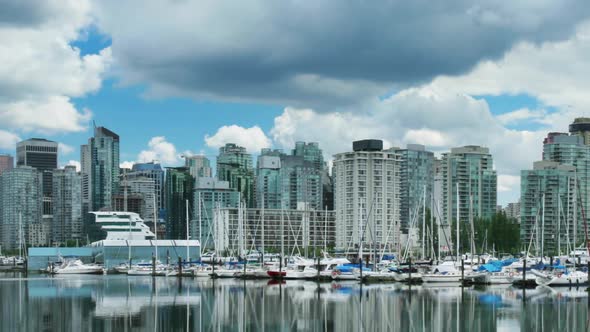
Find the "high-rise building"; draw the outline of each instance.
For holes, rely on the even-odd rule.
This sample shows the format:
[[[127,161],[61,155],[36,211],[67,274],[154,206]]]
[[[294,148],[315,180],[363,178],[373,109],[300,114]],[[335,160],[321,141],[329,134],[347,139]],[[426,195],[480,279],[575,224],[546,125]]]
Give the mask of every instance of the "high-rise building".
[[[398,149],[394,150],[401,156],[400,175],[401,182],[400,185],[401,190],[400,203],[401,229],[406,234],[412,218],[416,222],[421,222],[423,218],[424,206],[429,210],[432,210],[433,196],[434,174],[434,152],[426,151],[424,145],[413,144],[409,144],[406,149]]]
[[[516,220],[519,224],[520,222],[520,210],[521,206],[520,199],[518,202],[508,203],[502,210],[506,216],[507,217]]]
[[[187,209],[187,200],[190,211],[193,195],[193,191],[195,180],[190,174],[189,168],[185,167],[167,167],[166,170],[165,192],[167,217],[166,228],[167,237],[170,239],[186,239]]]
[[[219,154],[217,158],[217,176],[220,181],[228,181],[230,188],[235,189],[241,193],[241,199],[245,202],[248,207],[254,207],[254,186],[255,178],[252,163],[252,156],[247,152],[245,148],[232,143],[229,143],[219,149]]]
[[[42,212],[43,182],[42,173],[35,168],[27,166],[19,166],[11,170],[6,171],[0,175],[0,231],[3,248],[10,249],[14,249],[18,248],[20,243],[27,242],[26,245],[45,245],[49,243],[37,243],[39,239],[45,240],[44,234],[36,235],[30,232],[47,232],[47,227],[42,224]],[[27,241],[31,238],[35,239],[35,244]],[[38,227],[30,225],[37,225]]]
[[[262,149],[261,153],[257,160],[256,177],[256,205],[258,208],[273,209],[280,209],[281,207],[282,188],[281,175],[281,160],[282,152],[278,150]]]
[[[94,131],[94,137],[89,139],[91,162],[92,210],[111,209],[112,199],[112,195],[118,192],[119,186],[119,151],[120,139],[118,135],[104,127],[96,127]]]
[[[323,210],[323,187],[322,178],[323,170],[319,163],[309,159],[306,160],[303,155],[283,155],[281,158],[281,174],[280,176],[282,184],[282,207],[286,209],[297,209],[303,207],[304,209]]]
[[[334,188],[333,179],[329,172],[328,167],[325,167],[322,172],[322,177],[321,175],[322,183],[322,205],[323,209],[331,211],[334,210]]]
[[[199,177],[212,177],[212,170],[209,159],[202,155],[191,155],[189,156],[184,156],[185,160],[185,167],[189,168],[191,176],[195,179]]]
[[[57,245],[65,244],[67,240],[79,240],[83,239],[82,228],[82,183],[81,174],[77,172],[75,166],[67,166],[63,169],[58,169],[53,171],[53,180],[52,178],[53,190],[52,198],[53,200],[53,217],[51,231],[51,239],[52,244]]]
[[[569,125],[569,130],[572,135],[577,135],[582,137],[583,139],[583,143],[586,145],[590,145],[590,118],[576,118],[573,123]]]
[[[520,215],[521,224],[520,229],[521,242],[528,245],[533,237],[534,250],[540,255],[555,255],[567,253],[568,241],[573,241],[575,231],[573,222],[575,213],[573,208],[575,193],[575,167],[551,161],[539,161],[534,163],[533,170],[521,170],[521,188]]]
[[[496,211],[497,201],[497,177],[496,172],[493,168],[493,159],[488,148],[477,146],[466,146],[451,149],[450,153],[444,153],[441,160],[442,170],[443,220],[445,224],[450,224],[456,219],[457,207],[457,193],[459,202],[459,221],[468,223],[470,217],[488,219],[492,217]]]
[[[3,154],[1,155],[0,156],[0,174],[4,173],[3,172],[14,168],[14,160],[12,156],[7,154]]]
[[[582,215],[585,215],[587,222],[590,222],[590,216],[588,212],[590,208],[590,145],[584,145],[583,135],[574,135],[560,134],[552,136],[551,140],[547,140],[543,147],[543,160],[556,162],[565,165],[573,166],[575,168],[576,198],[577,202],[582,204],[577,204],[578,213],[577,224],[577,232],[584,226]]]
[[[361,239],[364,248],[376,247],[389,252],[399,252],[399,231],[400,213],[399,209],[400,183],[400,156],[392,150],[383,150],[383,142],[379,140],[363,140],[353,142],[353,151],[336,154],[333,162],[334,198],[336,217],[336,250],[345,252],[349,254],[357,254]]]
[[[325,168],[325,164],[323,158],[323,153],[319,146],[318,142],[309,142],[309,143],[298,141],[300,142],[296,142],[295,148],[291,151],[293,156],[301,156],[307,162],[311,163],[312,167],[319,170]]]
[[[41,172],[43,177],[43,193],[45,197],[51,197],[52,191],[52,187],[51,183],[52,179],[52,170],[57,169],[58,151],[58,143],[44,139],[38,138],[32,138],[17,143],[17,166],[30,166],[35,168]]]
[[[131,178],[123,176],[123,178],[120,183],[120,191],[115,196],[114,211],[128,211],[138,213],[147,225],[151,227],[154,225],[154,218],[158,218],[157,209],[154,209],[154,204],[157,204],[155,183],[153,179],[146,177],[135,177]],[[130,205],[134,203],[134,207]],[[153,216],[155,212],[157,216]]]
[[[219,209],[228,208],[237,208],[242,201],[240,192],[230,187],[228,181],[220,181],[214,178],[201,177],[197,179],[193,202],[193,218],[190,225],[189,232],[191,239],[197,239],[201,241],[202,250],[214,248],[214,239],[216,235],[214,227],[214,216]]]
[[[162,211],[165,210],[166,203],[164,198],[165,192],[165,174],[164,170],[159,163],[151,162],[147,163],[135,163],[132,168],[131,172],[126,174],[126,178],[129,180],[133,180],[137,178],[148,178],[154,181],[156,196],[156,203],[160,211],[160,219],[164,218]]]

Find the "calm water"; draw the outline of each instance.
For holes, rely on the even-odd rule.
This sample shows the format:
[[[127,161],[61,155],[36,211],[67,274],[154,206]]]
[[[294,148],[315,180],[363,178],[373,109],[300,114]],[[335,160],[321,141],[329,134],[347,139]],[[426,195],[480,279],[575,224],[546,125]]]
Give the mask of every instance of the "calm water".
[[[510,287],[460,288],[416,286],[408,287],[397,284],[361,286],[355,283],[339,283],[289,282],[282,284],[273,284],[265,281],[209,280],[115,276],[84,276],[50,277],[35,275],[25,278],[11,274],[0,274],[0,331],[297,331],[561,331],[588,331],[588,293],[584,290],[539,288],[523,292]]]

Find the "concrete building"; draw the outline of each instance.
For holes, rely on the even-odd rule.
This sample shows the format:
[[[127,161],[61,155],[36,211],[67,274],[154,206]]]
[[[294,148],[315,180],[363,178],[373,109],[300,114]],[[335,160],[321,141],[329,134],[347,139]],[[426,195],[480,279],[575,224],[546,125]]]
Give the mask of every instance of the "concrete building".
[[[77,172],[75,166],[67,166],[63,169],[54,170],[52,183],[53,185],[53,217],[51,231],[51,241],[53,245],[65,245],[68,240],[83,240],[83,235],[82,230],[83,226],[82,221],[82,187],[81,174]]]
[[[533,170],[521,170],[521,188],[520,211],[521,224],[520,231],[521,242],[528,246],[533,237],[534,253],[540,255],[550,255],[567,254],[568,241],[572,241],[576,237],[574,223],[575,212],[573,208],[575,193],[575,167],[551,161],[539,161],[534,163]],[[582,239],[579,235],[577,240]]]
[[[583,139],[583,143],[586,145],[590,145],[590,118],[576,118],[572,124],[570,124],[569,128],[569,132],[573,135],[577,135],[582,137]]]
[[[1,154],[0,157],[0,174],[4,173],[3,172],[14,168],[14,159],[11,155],[5,154]]]
[[[192,239],[199,240],[203,249],[215,249],[214,211],[217,209],[228,208],[238,208],[240,202],[245,203],[242,199],[240,192],[230,187],[228,181],[220,181],[214,178],[199,177],[196,182],[196,187],[194,191],[193,208],[193,218],[190,224],[189,233]]]
[[[159,218],[162,219],[165,217],[165,208],[166,204],[165,199],[165,172],[159,163],[155,162],[150,162],[146,163],[135,163],[132,168],[131,172],[126,174],[126,178],[131,181],[138,178],[146,178],[150,179],[154,182],[156,197],[156,203],[158,207],[159,211]]]
[[[148,226],[153,227],[154,223],[154,213],[156,213],[156,219],[158,208],[154,209],[154,204],[157,204],[155,183],[153,179],[146,177],[135,176],[131,178],[127,177],[120,182],[120,192],[116,195],[117,199],[122,198],[122,206],[119,204],[114,205],[114,211],[132,211],[138,213],[140,216]],[[139,198],[139,207],[130,207],[129,203],[136,198]]]
[[[256,178],[256,196],[255,194],[257,208],[276,209],[280,209],[281,206],[283,190],[281,178],[281,156],[284,154],[279,150],[262,149],[261,154],[257,159]]]
[[[232,143],[229,143],[219,149],[219,154],[217,158],[217,176],[220,181],[228,181],[230,188],[237,190],[241,193],[241,199],[245,202],[248,207],[255,207],[255,194],[254,189],[255,177],[252,162],[252,156],[247,152],[245,148]]]
[[[4,248],[9,249],[14,249],[18,248],[20,241],[24,242],[32,238],[37,242],[33,243],[30,242],[26,245],[46,245],[49,243],[38,243],[37,239],[43,236],[37,236],[29,233],[37,229],[46,230],[42,225],[42,203],[43,191],[42,193],[43,181],[42,174],[37,169],[27,166],[19,166],[11,170],[6,171],[0,175],[0,238]],[[37,227],[34,226],[28,227],[34,223]],[[21,221],[19,228],[19,217]]]
[[[434,152],[426,151],[424,145],[413,144],[409,144],[406,149],[396,149],[395,152],[399,154],[401,158],[400,171],[400,193],[400,205],[401,227],[402,232],[406,234],[412,218],[416,222],[422,222],[424,209],[424,204],[428,210],[432,210],[433,198],[434,172]]]
[[[185,162],[185,167],[189,168],[191,176],[195,179],[199,177],[212,177],[212,170],[209,159],[202,155],[191,155],[189,156],[184,156]]]
[[[334,248],[335,242],[335,211],[329,211],[265,209],[220,208],[214,212],[214,235],[215,242],[220,250],[225,250],[235,255],[243,255],[248,252],[254,250],[280,253],[282,245],[285,255],[302,255],[311,256],[319,255],[322,250]],[[263,249],[262,229],[264,229],[264,247]]]
[[[165,192],[167,217],[166,226],[167,239],[186,239],[187,235],[186,230],[187,219],[191,219],[189,215],[187,218],[187,203],[190,212],[193,196],[193,191],[195,183],[195,179],[191,176],[189,168],[185,167],[167,167],[166,170]]]
[[[521,205],[520,201],[512,203],[508,203],[502,210],[507,217],[513,219],[517,220],[518,223],[520,223],[520,211]]]
[[[468,223],[470,218],[491,218],[496,211],[497,201],[497,177],[496,172],[493,168],[493,159],[488,148],[477,146],[463,146],[465,147],[452,148],[450,152],[443,154],[441,162],[442,170],[443,219],[445,224],[450,224],[456,219],[457,207],[457,187],[458,189],[459,211],[459,221]]]
[[[353,152],[337,153],[334,157],[333,175],[334,181],[334,197],[336,217],[336,250],[353,255],[358,254],[358,247],[362,239],[364,248],[369,248],[374,242],[380,250],[384,247],[387,252],[399,252],[400,200],[400,156],[392,150],[383,150],[383,142],[379,140],[364,140],[353,142]]]
[[[53,141],[39,138],[32,138],[17,143],[16,149],[17,153],[17,166],[30,166],[35,168],[42,173],[43,181],[43,193],[45,197],[51,197],[52,191],[52,187],[51,183],[52,179],[52,170],[57,169],[58,151],[58,143]]]

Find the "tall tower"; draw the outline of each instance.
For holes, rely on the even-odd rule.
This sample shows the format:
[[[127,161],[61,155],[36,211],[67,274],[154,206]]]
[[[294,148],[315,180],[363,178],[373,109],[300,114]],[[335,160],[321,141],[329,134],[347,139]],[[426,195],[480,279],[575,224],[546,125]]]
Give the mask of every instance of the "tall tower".
[[[219,154],[217,158],[217,176],[220,181],[228,181],[230,188],[235,189],[241,193],[241,199],[246,203],[247,207],[254,207],[254,173],[252,165],[252,156],[247,152],[245,148],[232,143],[229,143],[219,149]]]
[[[94,137],[89,139],[91,175],[90,183],[92,187],[91,192],[91,206],[92,210],[97,211],[103,209],[110,209],[112,204],[112,195],[118,192],[119,184],[119,149],[120,139],[118,135],[104,127],[96,127],[94,131]]]
[[[32,138],[17,143],[17,166],[30,166],[35,168],[41,172],[43,176],[43,195],[46,197],[51,197],[52,193],[52,171],[58,167],[57,163],[58,157],[58,143],[56,142],[40,138]]]
[[[590,118],[576,118],[573,123],[569,125],[569,130],[572,135],[578,135],[583,137],[583,143],[586,145],[590,145]]]

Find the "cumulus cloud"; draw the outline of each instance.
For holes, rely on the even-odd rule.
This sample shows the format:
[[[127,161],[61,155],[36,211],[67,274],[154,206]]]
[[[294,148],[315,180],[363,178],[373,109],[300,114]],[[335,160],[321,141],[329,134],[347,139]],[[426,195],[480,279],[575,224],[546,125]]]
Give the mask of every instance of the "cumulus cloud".
[[[0,129],[0,149],[10,150],[14,150],[17,142],[21,141],[21,138],[15,134],[11,132],[3,130]]]
[[[62,155],[67,155],[73,152],[74,151],[74,147],[71,146],[60,142],[58,145],[58,152]]]
[[[504,125],[512,125],[524,122],[529,122],[537,120],[537,121],[544,118],[546,114],[546,110],[531,110],[527,108],[522,108],[514,111],[508,112],[497,116],[497,119]]]
[[[250,152],[257,153],[263,148],[267,148],[271,146],[271,141],[262,130],[260,127],[256,126],[246,128],[236,125],[231,125],[229,126],[221,126],[213,136],[206,135],[204,139],[207,146],[213,148],[218,148],[228,143],[234,143],[245,148]]]
[[[159,161],[164,164],[168,164],[173,165],[179,164],[181,160],[179,155],[174,144],[168,142],[164,136],[158,136],[151,138],[148,144],[149,149],[141,151],[138,156],[138,162],[146,162]]]
[[[382,0],[367,2],[330,0],[319,3],[295,1],[265,1],[229,2],[213,0],[193,1],[107,1],[96,1],[98,24],[113,40],[113,53],[120,66],[120,74],[127,83],[146,83],[154,95],[179,95],[205,99],[270,102],[302,108],[311,107],[322,112],[355,107],[382,94],[389,89],[424,83],[439,75],[457,75],[467,72],[481,60],[499,58],[515,44],[523,40],[539,43],[567,38],[579,22],[590,13],[590,5],[584,0],[560,1],[481,1],[453,0],[437,3],[430,1],[392,1]],[[137,20],[151,23],[143,26],[138,34]]]
[[[80,50],[70,44],[79,38],[81,32],[92,23],[90,0],[64,0],[40,1],[25,0],[23,1],[2,1],[2,9],[0,13],[0,88],[0,128],[16,132],[39,132],[45,134],[60,132],[77,132],[85,130],[91,115],[90,110],[78,109],[70,98],[83,96],[100,88],[104,76],[112,61],[110,48],[101,49],[97,54],[81,55]]]
[[[122,162],[121,162],[119,167],[122,168],[131,169],[135,163],[132,161],[124,161]]]

